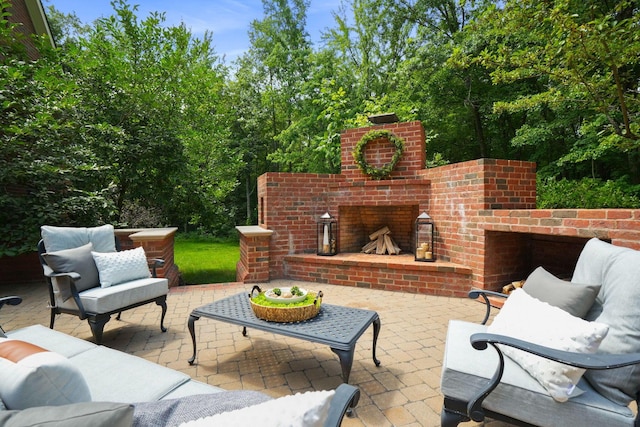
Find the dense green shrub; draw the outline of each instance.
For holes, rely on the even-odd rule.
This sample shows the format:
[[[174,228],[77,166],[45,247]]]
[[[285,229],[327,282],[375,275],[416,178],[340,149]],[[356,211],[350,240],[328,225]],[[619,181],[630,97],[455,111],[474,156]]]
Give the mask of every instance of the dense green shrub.
[[[640,208],[640,186],[631,185],[623,180],[614,181],[589,178],[584,178],[580,180],[571,180],[539,177],[537,181],[537,207],[541,209],[578,208],[592,209],[599,208]]]

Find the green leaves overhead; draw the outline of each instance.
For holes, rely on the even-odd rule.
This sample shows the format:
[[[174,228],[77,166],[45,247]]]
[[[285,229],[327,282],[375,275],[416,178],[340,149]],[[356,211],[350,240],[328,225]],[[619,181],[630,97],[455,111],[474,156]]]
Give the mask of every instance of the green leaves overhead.
[[[367,115],[394,111],[403,120],[421,120],[426,130],[428,167],[485,157],[536,161],[542,182],[556,178],[562,185],[541,185],[540,191],[554,194],[566,188],[561,178],[575,180],[586,191],[614,180],[620,189],[635,193],[640,179],[640,7],[637,1],[519,0],[344,0],[334,14],[334,22],[324,30],[320,44],[313,45],[306,23],[317,4],[309,0],[263,0],[263,15],[249,25],[250,48],[232,64],[224,64],[215,51],[211,33],[196,39],[184,25],[168,26],[161,12],[139,19],[137,7],[124,0],[113,1],[113,14],[88,25],[49,6],[47,14],[59,46],[54,52],[43,48],[41,59],[29,61],[20,36],[7,21],[8,0],[0,0],[0,136],[0,171],[3,235],[0,253],[15,254],[34,247],[38,226],[44,223],[91,225],[109,221],[117,224],[178,225],[219,233],[231,231],[236,224],[254,224],[257,219],[256,180],[267,171],[336,173],[340,171],[340,132],[367,124]],[[635,197],[583,198],[593,203],[633,205]],[[583,187],[581,178],[593,179]]]

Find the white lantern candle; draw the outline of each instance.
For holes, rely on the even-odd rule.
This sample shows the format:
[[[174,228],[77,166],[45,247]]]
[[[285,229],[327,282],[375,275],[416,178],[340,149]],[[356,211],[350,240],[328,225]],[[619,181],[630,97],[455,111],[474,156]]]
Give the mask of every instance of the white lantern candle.
[[[329,235],[328,224],[324,224],[323,235],[323,251],[324,253],[328,253],[330,249],[329,244]]]

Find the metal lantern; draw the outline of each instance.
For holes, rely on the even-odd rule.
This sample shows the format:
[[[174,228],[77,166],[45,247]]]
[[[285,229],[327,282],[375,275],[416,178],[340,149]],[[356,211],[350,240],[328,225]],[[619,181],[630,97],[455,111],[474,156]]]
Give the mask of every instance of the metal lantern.
[[[415,223],[415,240],[416,244],[415,257],[415,261],[432,262],[436,260],[435,243],[435,232],[434,223],[431,217],[425,212],[424,212],[418,216]]]
[[[326,256],[332,256],[337,254],[337,220],[331,216],[328,212],[327,212],[320,217],[317,229],[317,255]]]

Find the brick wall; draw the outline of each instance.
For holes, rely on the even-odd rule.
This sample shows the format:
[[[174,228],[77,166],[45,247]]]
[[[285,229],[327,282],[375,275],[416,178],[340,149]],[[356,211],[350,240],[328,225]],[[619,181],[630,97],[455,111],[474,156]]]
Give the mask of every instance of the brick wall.
[[[18,286],[27,283],[42,282],[43,286],[45,285],[42,268],[39,261],[37,252],[32,252],[13,257],[6,256],[0,258],[0,285]]]
[[[171,228],[145,229],[118,229],[114,231],[120,242],[121,250],[131,249],[137,247],[143,247],[147,259],[160,259],[164,260],[164,265],[156,270],[157,276],[167,278],[170,287],[178,286],[180,273],[178,267],[174,261],[174,239],[177,228]]]
[[[37,59],[40,55],[32,39],[32,35],[37,34],[37,32],[35,28],[27,6],[24,0],[12,0],[8,9],[8,12],[12,15],[8,17],[8,22],[19,24],[16,29],[23,37],[22,42],[26,48],[29,59]]]
[[[238,226],[237,229],[241,235],[240,242],[240,259],[237,264],[236,269],[236,280],[240,282],[251,283],[269,281],[269,269],[270,253],[269,242],[272,232],[257,226]]]
[[[342,136],[342,174],[299,174],[267,173],[258,178],[260,228],[274,232],[269,240],[268,255],[262,253],[262,265],[248,276],[260,275],[257,270],[263,269],[262,277],[307,280],[318,282],[454,296],[461,296],[473,287],[496,290],[511,281],[524,279],[539,264],[553,273],[566,278],[570,277],[580,251],[589,238],[598,237],[618,245],[640,249],[640,210],[609,209],[593,210],[536,210],[536,165],[531,162],[490,159],[481,159],[424,170],[425,147],[423,131],[419,121],[380,126],[405,139],[406,151],[390,179],[374,180],[361,173],[354,163],[351,154],[354,146],[371,127],[346,131]],[[422,263],[413,261],[413,221],[422,210],[428,212],[435,222],[437,262]],[[405,253],[397,258],[372,255],[362,259],[356,253],[366,241],[368,234],[386,224]],[[338,221],[338,254],[334,257],[315,256],[317,221],[324,212],[330,212]],[[381,150],[379,159],[386,159],[393,149],[377,142],[369,147]],[[243,272],[252,269],[253,261],[242,266]]]
[[[405,149],[403,155],[391,175],[390,179],[407,178],[414,177],[416,172],[424,168],[426,160],[425,141],[425,132],[420,121],[387,124],[347,130],[341,136],[341,175],[348,180],[369,180],[367,176],[363,174],[355,163],[352,154],[353,150],[362,137],[371,130],[383,129],[388,130],[405,141]],[[387,164],[395,152],[395,147],[392,143],[382,140],[375,140],[368,143],[364,150],[365,158],[370,165],[375,167]]]
[[[523,279],[535,268],[541,265],[551,272],[559,276],[570,278],[582,247],[591,238],[596,237],[616,245],[640,250],[640,210],[628,209],[575,209],[533,210],[495,210],[481,212],[482,223],[480,225],[486,236],[486,247],[485,268],[474,276],[474,284],[489,289],[498,289],[502,284],[512,280]]]

